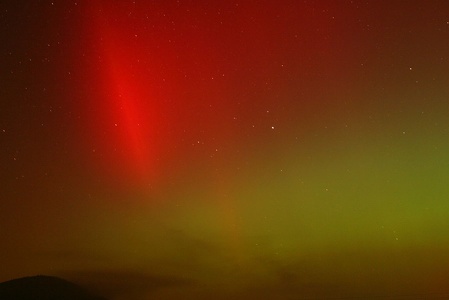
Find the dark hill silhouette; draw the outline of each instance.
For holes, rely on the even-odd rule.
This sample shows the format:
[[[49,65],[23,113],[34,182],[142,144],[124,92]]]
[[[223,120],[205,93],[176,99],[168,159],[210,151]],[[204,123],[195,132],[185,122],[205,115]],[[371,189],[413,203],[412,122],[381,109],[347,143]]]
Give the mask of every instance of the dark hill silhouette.
[[[12,280],[0,283],[0,299],[3,300],[106,300],[104,298],[93,295],[77,285],[60,278],[49,276],[35,276],[31,277],[26,277]]]

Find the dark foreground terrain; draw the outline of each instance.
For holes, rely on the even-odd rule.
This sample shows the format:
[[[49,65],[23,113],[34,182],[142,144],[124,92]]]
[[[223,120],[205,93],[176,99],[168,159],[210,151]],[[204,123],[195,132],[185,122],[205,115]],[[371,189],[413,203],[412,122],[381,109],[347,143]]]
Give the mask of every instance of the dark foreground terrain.
[[[106,300],[105,298],[99,297],[91,294],[79,286],[63,279],[49,276],[35,276],[31,277],[26,277],[12,280],[0,283],[0,299],[3,300],[78,300]]]

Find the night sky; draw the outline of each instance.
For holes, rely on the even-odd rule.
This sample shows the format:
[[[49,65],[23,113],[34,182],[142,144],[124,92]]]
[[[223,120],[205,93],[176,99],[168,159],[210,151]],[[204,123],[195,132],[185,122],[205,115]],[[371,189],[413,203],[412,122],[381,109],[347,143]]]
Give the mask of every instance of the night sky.
[[[280,0],[239,1],[49,0],[22,1],[2,0],[0,6],[0,281],[38,274],[55,275],[80,283],[111,299],[351,299],[430,299],[449,295],[449,0],[294,1]]]

